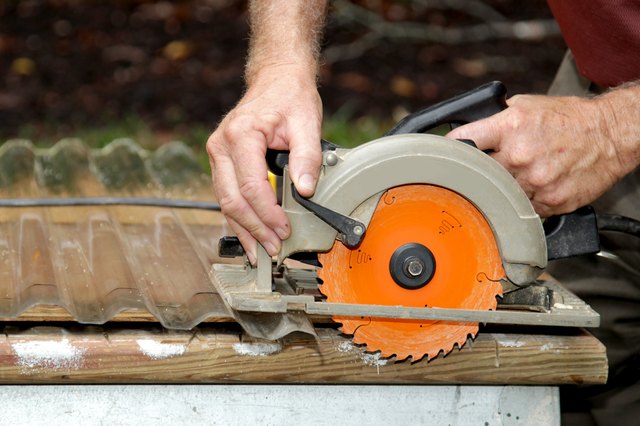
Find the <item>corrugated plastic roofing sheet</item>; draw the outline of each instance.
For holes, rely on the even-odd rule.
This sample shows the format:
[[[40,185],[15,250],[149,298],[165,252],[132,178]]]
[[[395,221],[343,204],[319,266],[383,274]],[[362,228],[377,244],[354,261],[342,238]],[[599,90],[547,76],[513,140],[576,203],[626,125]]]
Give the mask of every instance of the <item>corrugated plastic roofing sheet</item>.
[[[210,278],[210,264],[223,261],[217,257],[217,241],[229,231],[221,214],[216,212],[150,207],[112,206],[58,207],[0,208],[0,317],[15,318],[35,305],[54,305],[64,308],[80,323],[102,324],[123,310],[147,310],[168,328],[187,329],[210,317],[231,318],[229,313],[214,288]],[[0,145],[0,198],[104,196],[133,196],[179,198],[213,201],[210,179],[198,166],[192,151],[180,143],[167,144],[153,152],[145,151],[130,140],[118,140],[99,150],[88,150],[79,140],[63,140],[50,149],[38,150],[28,141],[14,140]]]

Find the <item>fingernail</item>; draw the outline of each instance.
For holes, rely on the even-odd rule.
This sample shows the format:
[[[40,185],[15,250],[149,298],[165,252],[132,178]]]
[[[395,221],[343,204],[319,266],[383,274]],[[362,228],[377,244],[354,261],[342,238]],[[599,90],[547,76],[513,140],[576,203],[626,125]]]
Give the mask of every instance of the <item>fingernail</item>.
[[[298,188],[299,192],[300,190],[308,192],[312,192],[314,189],[314,179],[312,175],[308,174],[304,174],[299,178],[298,183]]]
[[[278,235],[281,240],[287,239],[289,235],[285,228],[277,227],[275,230],[276,234]]]
[[[250,263],[250,264],[255,266],[257,261],[255,252],[251,251],[245,251],[247,257]]]
[[[279,250],[276,247],[272,242],[267,241],[267,242],[262,243],[263,246],[269,254],[270,256],[274,256],[278,254]]]

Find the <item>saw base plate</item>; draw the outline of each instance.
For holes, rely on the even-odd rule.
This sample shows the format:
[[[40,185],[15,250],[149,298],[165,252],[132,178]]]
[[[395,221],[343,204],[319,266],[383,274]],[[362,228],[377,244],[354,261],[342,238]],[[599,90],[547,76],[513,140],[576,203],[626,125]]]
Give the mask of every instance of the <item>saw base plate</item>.
[[[326,303],[317,292],[318,278],[315,270],[282,266],[277,269],[273,263],[262,263],[262,267],[252,267],[248,265],[215,265],[212,276],[215,286],[229,308],[237,311],[283,313],[294,311],[304,312],[309,315],[332,316],[346,316],[386,318],[415,319],[526,325],[572,327],[599,327],[601,317],[587,304],[550,277],[533,283],[534,286],[542,286],[549,300],[548,309],[540,306],[524,306],[520,301],[515,305],[498,304],[497,311],[486,311],[462,309],[424,308],[378,305],[334,303]],[[260,275],[269,276],[271,292],[256,283]],[[268,270],[268,274],[257,271],[261,268]],[[265,290],[259,291],[260,286]]]

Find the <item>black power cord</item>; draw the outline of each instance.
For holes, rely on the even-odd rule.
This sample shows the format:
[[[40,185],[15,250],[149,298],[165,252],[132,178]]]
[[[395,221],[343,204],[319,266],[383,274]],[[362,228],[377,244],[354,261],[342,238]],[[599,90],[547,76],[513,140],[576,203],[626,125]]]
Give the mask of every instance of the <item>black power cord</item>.
[[[0,208],[15,207],[61,207],[84,206],[137,206],[192,209],[215,211],[222,211],[219,204],[211,202],[177,199],[134,197],[61,197],[59,198],[24,198],[0,199]],[[640,221],[627,217],[611,214],[597,214],[597,226],[599,231],[616,231],[640,237]]]
[[[625,233],[636,237],[640,237],[640,221],[628,217],[611,214],[597,214],[596,216],[598,231],[613,231]]]
[[[149,198],[135,197],[72,197],[68,198],[62,197],[60,198],[26,198],[0,199],[0,208],[5,207],[59,207],[82,206],[135,206],[158,207],[205,210],[216,211],[221,211],[220,204],[209,202],[178,199]]]

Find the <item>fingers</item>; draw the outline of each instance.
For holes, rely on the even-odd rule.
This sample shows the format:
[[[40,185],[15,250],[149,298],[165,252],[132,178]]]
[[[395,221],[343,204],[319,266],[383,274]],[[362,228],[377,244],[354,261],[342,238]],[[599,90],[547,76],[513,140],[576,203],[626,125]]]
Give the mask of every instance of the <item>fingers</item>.
[[[237,222],[231,218],[227,216],[227,222],[238,238],[241,244],[244,249],[248,259],[251,264],[254,265],[257,263],[257,242],[255,238],[242,226]]]
[[[264,230],[258,229],[254,233],[252,228],[248,228],[265,247],[269,243],[279,249],[280,239],[286,239],[289,235],[289,223],[284,211],[278,206],[276,194],[268,180],[268,174],[265,159],[265,143],[261,133],[256,132],[248,134],[238,142],[239,147],[232,152],[232,157],[238,185],[239,194],[245,199],[261,222],[276,233],[275,241],[270,235],[266,235]]]
[[[230,225],[240,240],[250,261],[256,258],[256,240],[262,244],[270,255],[275,255],[279,252],[282,238],[287,238],[289,226],[288,221],[281,207],[277,205],[276,197],[267,179],[266,165],[264,163],[264,148],[256,148],[257,142],[249,136],[233,142],[223,138],[224,130],[220,129],[211,136],[207,146],[210,156],[214,188],[218,202]]]
[[[294,171],[294,182],[304,196],[312,195],[315,187],[321,162],[320,137],[320,118],[313,120],[308,119],[308,114],[301,118],[291,114],[292,118],[280,113],[261,113],[237,111],[230,114],[209,139],[207,147],[209,153],[216,195],[223,212],[239,238],[250,260],[255,258],[255,241],[259,242],[274,257],[281,249],[281,240],[288,238],[290,231],[290,225],[287,217],[282,208],[278,205],[276,196],[268,180],[265,152],[268,146],[280,149],[291,148],[290,161],[291,167]]]
[[[499,151],[499,145],[501,130],[499,124],[498,115],[471,123],[455,128],[445,136],[455,139],[468,139],[473,141],[480,150],[485,151],[490,150],[495,151]]]
[[[619,164],[615,148],[611,149],[611,133],[607,122],[603,120],[599,105],[592,100],[567,97],[556,97],[520,95],[508,99],[509,108],[491,117],[458,128],[450,132],[447,137],[473,140],[480,150],[492,150],[491,156],[508,170],[521,187],[537,213],[542,217],[569,212],[594,200],[616,183],[621,173],[614,168]]]

